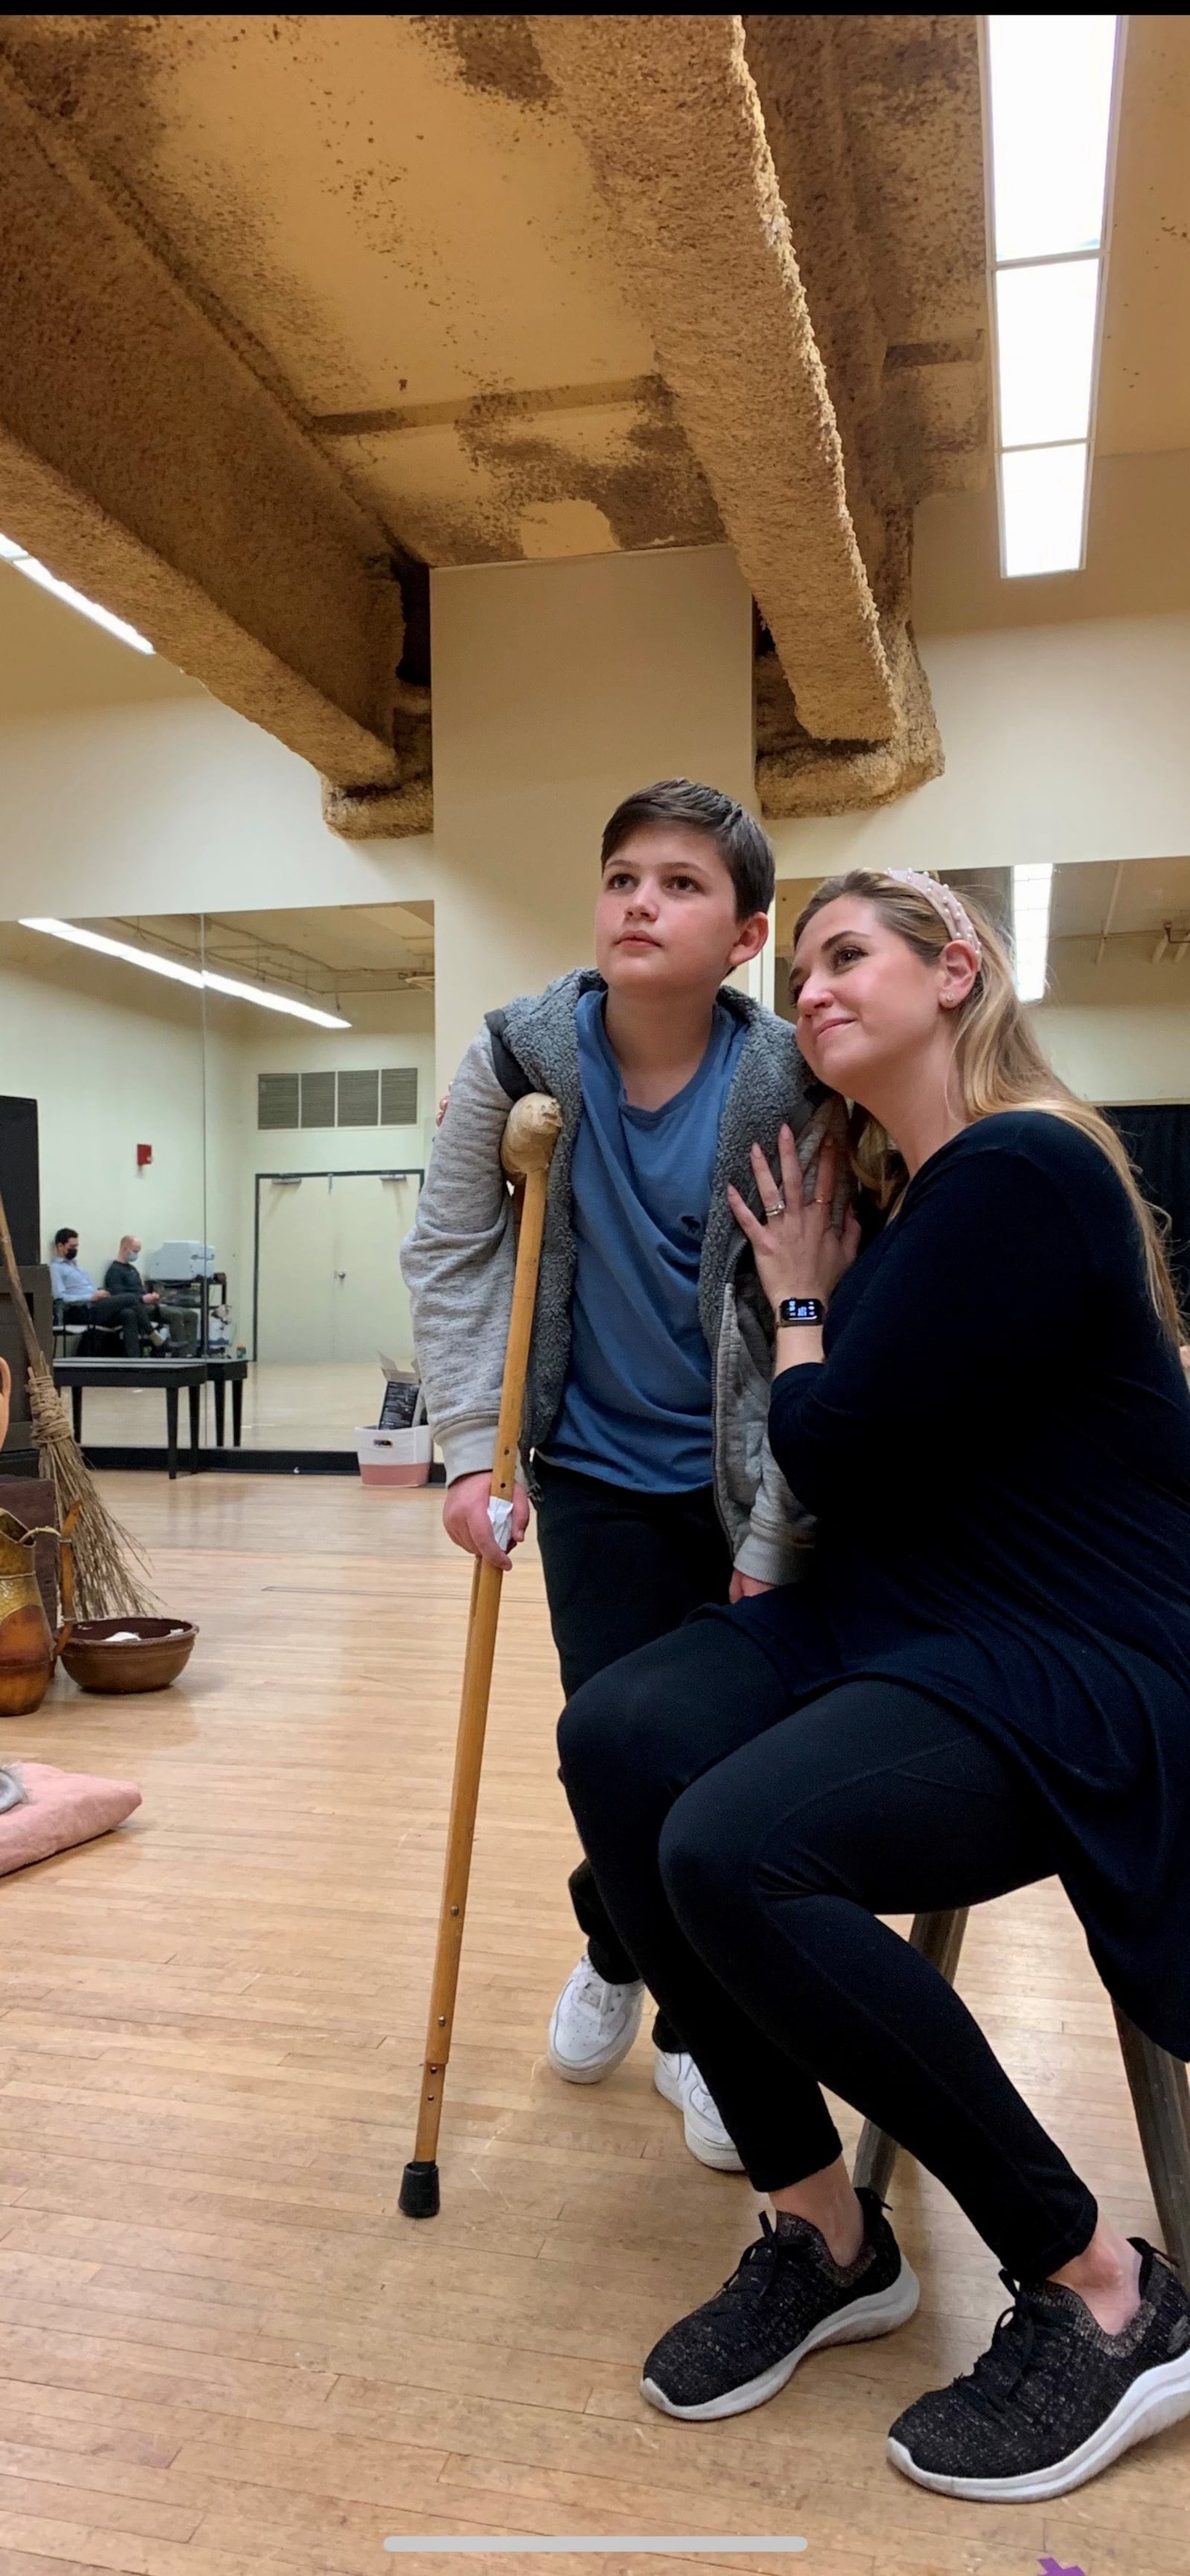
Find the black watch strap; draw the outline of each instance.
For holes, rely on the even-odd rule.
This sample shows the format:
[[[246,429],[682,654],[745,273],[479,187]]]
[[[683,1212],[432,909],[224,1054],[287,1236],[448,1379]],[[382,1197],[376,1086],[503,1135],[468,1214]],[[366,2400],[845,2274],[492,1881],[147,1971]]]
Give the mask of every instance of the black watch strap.
[[[790,1297],[780,1301],[776,1309],[777,1325],[781,1327],[801,1325],[820,1326],[825,1319],[826,1311],[825,1303],[816,1297]]]

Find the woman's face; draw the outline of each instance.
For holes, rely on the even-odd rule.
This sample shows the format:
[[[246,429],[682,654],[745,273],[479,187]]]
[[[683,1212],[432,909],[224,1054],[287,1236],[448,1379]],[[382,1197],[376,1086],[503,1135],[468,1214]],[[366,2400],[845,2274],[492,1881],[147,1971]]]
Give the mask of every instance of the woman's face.
[[[882,923],[875,905],[861,897],[839,897],[816,914],[803,931],[794,956],[790,990],[796,1010],[799,1045],[813,1074],[833,1089],[868,1106],[868,1090],[922,1054],[937,1036],[940,1015],[948,1018],[974,982],[977,962],[966,942],[950,941],[935,961],[923,962],[900,936]]]

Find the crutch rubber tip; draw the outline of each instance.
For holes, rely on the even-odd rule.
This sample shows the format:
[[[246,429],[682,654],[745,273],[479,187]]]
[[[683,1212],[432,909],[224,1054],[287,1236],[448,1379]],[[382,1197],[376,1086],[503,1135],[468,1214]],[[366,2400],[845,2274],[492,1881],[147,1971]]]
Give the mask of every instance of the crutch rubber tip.
[[[402,2214],[415,2219],[432,2218],[440,2212],[439,2174],[437,2162],[433,2160],[411,2160],[404,2168],[399,2197],[399,2207]]]

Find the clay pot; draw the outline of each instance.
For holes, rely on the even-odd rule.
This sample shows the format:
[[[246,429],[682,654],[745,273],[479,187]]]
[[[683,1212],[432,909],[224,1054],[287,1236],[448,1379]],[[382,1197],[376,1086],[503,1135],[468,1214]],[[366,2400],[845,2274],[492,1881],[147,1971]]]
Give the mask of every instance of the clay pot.
[[[41,1706],[54,1668],[55,1647],[45,1615],[33,1559],[35,1535],[9,1512],[0,1511],[0,1717],[28,1715]]]
[[[125,1693],[156,1690],[169,1686],[188,1661],[198,1632],[193,1623],[135,1615],[67,1623],[61,1632],[60,1659],[70,1678],[84,1690]]]

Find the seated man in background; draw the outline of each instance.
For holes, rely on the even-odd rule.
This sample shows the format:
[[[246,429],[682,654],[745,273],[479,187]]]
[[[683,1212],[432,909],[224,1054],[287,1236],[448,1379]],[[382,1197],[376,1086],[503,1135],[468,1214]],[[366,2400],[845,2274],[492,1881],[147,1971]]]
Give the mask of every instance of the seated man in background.
[[[110,1296],[131,1296],[138,1299],[150,1313],[157,1330],[178,1347],[180,1355],[190,1357],[197,1353],[199,1333],[199,1309],[163,1303],[157,1290],[145,1290],[139,1269],[135,1265],[143,1247],[140,1239],[129,1233],[121,1238],[118,1257],[109,1264],[105,1276],[105,1288]]]
[[[59,1228],[54,1238],[54,1254],[50,1266],[53,1298],[61,1303],[65,1322],[91,1327],[99,1323],[121,1333],[124,1357],[139,1358],[143,1339],[160,1349],[167,1340],[140,1293],[113,1293],[108,1286],[99,1289],[78,1262],[79,1240],[77,1229]]]

